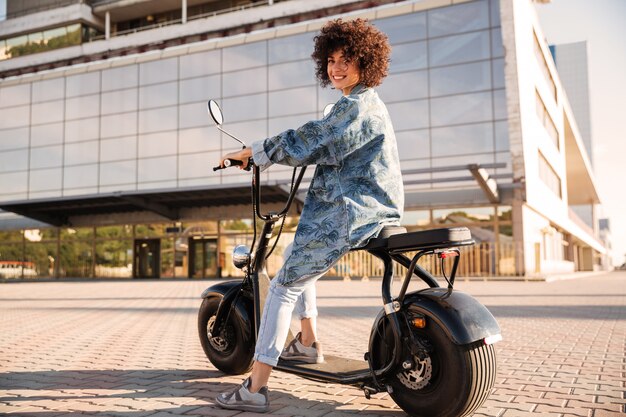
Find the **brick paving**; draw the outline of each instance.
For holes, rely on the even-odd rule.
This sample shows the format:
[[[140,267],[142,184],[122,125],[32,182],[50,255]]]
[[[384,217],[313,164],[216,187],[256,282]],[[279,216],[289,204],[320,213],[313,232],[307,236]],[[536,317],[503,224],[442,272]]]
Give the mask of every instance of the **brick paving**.
[[[0,414],[29,417],[86,416],[160,417],[181,416],[227,416],[248,417],[256,414],[222,410],[214,406],[213,399],[219,392],[233,388],[242,377],[226,376],[214,369],[204,356],[198,340],[196,324],[199,295],[211,281],[121,281],[20,283],[0,284]],[[504,341],[496,345],[499,363],[497,380],[493,392],[475,416],[569,416],[602,417],[624,416],[626,412],[626,271],[556,282],[458,281],[457,288],[472,294],[488,306],[497,318],[503,331]],[[379,280],[365,282],[321,281],[318,285],[320,313],[318,328],[326,352],[360,359],[366,346],[372,319],[380,307]],[[341,417],[354,416],[404,416],[387,394],[378,394],[368,401],[357,388],[310,381],[276,371],[270,380],[271,416]]]

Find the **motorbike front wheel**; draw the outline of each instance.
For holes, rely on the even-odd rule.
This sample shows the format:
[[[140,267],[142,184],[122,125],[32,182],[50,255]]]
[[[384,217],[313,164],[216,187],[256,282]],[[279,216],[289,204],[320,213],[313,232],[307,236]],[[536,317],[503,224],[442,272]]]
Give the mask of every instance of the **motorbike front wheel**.
[[[206,356],[215,367],[228,374],[239,375],[247,372],[252,368],[254,349],[254,344],[250,339],[250,323],[238,316],[236,309],[233,309],[224,329],[219,335],[213,335],[213,326],[221,298],[215,296],[204,299],[200,308],[198,316],[198,327],[201,344]]]
[[[412,367],[406,370],[399,367],[398,372],[388,378],[386,382],[392,389],[390,395],[397,404],[411,416],[461,417],[469,415],[477,410],[487,398],[495,381],[496,371],[496,357],[493,345],[485,345],[482,341],[467,345],[456,345],[448,337],[443,330],[434,320],[430,320],[425,329],[410,329],[431,350],[422,360],[416,356],[412,358]],[[391,361],[393,341],[390,327],[384,318],[379,324],[377,335],[374,335],[378,352],[373,352],[374,364],[378,368]],[[406,349],[403,358],[410,357],[409,349]]]

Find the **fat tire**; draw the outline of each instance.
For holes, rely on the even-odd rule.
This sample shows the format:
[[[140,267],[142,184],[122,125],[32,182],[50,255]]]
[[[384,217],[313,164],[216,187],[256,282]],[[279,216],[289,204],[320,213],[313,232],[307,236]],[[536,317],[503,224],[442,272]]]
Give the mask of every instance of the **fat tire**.
[[[408,415],[423,417],[461,417],[470,415],[478,409],[488,397],[495,382],[497,363],[494,345],[486,345],[481,341],[466,345],[455,345],[437,323],[432,319],[427,321],[427,328],[419,330],[413,330],[415,334],[432,345],[433,351],[430,355],[432,366],[432,375],[428,384],[420,389],[413,389],[403,384],[396,373],[384,382],[392,387],[391,397]],[[374,336],[374,341],[381,341],[380,335],[385,334],[385,342],[376,346],[382,347],[374,353],[375,367],[379,368],[390,361],[393,341],[390,327],[386,318],[379,323],[386,323],[378,328],[383,331]],[[404,372],[399,368],[398,373]]]
[[[232,317],[229,318],[226,324],[226,333],[225,337],[229,348],[223,351],[217,350],[210,342],[208,336],[208,324],[210,319],[216,315],[218,307],[222,297],[214,296],[204,299],[200,307],[198,317],[198,330],[201,344],[205,354],[211,363],[218,369],[227,374],[236,375],[247,373],[252,368],[254,349],[254,345],[246,342],[245,332],[250,330],[241,327],[250,324]],[[237,314],[235,308],[230,314]]]

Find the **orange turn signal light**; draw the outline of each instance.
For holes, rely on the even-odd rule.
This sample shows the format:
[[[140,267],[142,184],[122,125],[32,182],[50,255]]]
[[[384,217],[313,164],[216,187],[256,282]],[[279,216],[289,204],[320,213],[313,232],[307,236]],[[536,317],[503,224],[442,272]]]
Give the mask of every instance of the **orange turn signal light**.
[[[425,317],[418,317],[412,319],[412,325],[417,328],[422,329],[426,327],[426,321]]]

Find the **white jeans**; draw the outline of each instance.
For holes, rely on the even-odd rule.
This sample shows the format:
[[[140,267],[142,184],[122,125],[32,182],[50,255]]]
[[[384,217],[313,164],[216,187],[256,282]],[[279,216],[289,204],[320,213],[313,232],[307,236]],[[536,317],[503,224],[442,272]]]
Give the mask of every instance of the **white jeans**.
[[[318,313],[316,303],[316,294],[315,283],[324,273],[302,277],[288,286],[281,285],[275,279],[271,281],[262,316],[255,352],[254,359],[271,366],[276,366],[279,357],[285,343],[290,326],[292,314],[294,310],[299,319],[316,317]],[[288,258],[291,248],[290,244],[285,250],[284,259]]]

